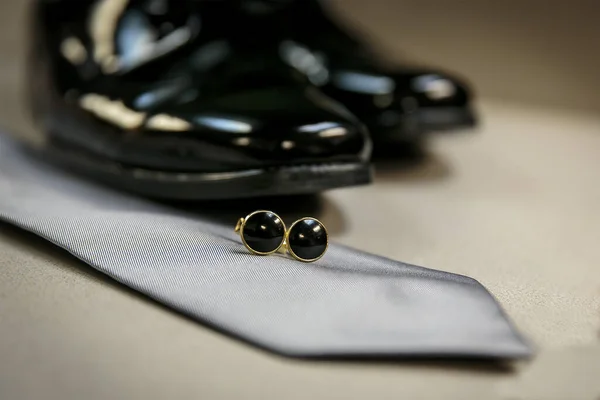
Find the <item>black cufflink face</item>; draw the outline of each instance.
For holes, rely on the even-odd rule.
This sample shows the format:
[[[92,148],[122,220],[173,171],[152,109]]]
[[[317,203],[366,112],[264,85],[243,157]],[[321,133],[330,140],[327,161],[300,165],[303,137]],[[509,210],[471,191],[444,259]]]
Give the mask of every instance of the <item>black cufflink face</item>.
[[[306,262],[311,262],[316,261],[324,255],[328,247],[328,234],[325,227],[321,222],[314,218],[307,217],[294,222],[286,234],[286,244],[290,255],[298,260]]]
[[[252,213],[239,221],[235,231],[239,231],[242,241],[248,250],[255,254],[264,255],[275,253],[283,246],[286,233],[286,228],[284,223],[278,215],[270,211],[260,210]]]
[[[305,262],[313,262],[319,260],[325,253],[328,247],[328,235],[325,226],[315,218],[307,217],[296,221],[287,231],[285,224],[279,216],[271,211],[259,210],[239,219],[235,229],[240,235],[243,243],[248,250],[254,254],[263,255],[273,254],[281,249],[287,250],[291,256],[297,260]]]

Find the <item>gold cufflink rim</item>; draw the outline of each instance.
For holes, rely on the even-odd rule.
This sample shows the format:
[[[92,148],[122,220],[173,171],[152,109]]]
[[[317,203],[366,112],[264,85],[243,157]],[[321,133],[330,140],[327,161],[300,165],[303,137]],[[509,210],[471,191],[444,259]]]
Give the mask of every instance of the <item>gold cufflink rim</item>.
[[[239,234],[242,242],[244,245],[252,254],[264,256],[273,254],[278,252],[282,247],[286,246],[287,228],[282,218],[276,213],[272,211],[268,210],[257,210],[244,217],[239,219],[237,223],[235,228],[235,232]],[[267,252],[261,252],[254,249],[249,246],[244,237],[243,232],[246,223],[249,218],[258,213],[270,213],[276,216],[282,223],[285,233],[280,244],[275,250]]]
[[[291,225],[289,229],[286,230],[285,238],[284,243],[285,241],[285,246],[289,254],[295,259],[299,261],[308,263],[315,262],[321,259],[326,253],[328,249],[329,245],[329,235],[326,227],[321,221],[316,218],[312,217],[304,217],[297,220]],[[305,259],[300,257],[294,253],[292,248],[288,245],[289,241],[289,237],[290,233],[295,225],[304,220],[313,220],[319,223],[323,228],[325,232],[327,241],[326,246],[324,250],[319,257],[311,259]]]
[[[252,254],[264,256],[273,254],[278,252],[282,253],[286,253],[296,260],[307,263],[311,263],[320,260],[327,252],[329,245],[329,235],[326,227],[319,219],[312,217],[304,217],[297,220],[288,228],[282,218],[275,212],[268,210],[257,210],[244,217],[239,219],[234,230],[240,235],[241,240],[244,245]],[[249,246],[244,237],[243,231],[246,223],[249,218],[258,213],[270,213],[276,216],[282,223],[285,233],[279,246],[274,250],[267,252],[261,252],[256,250]],[[311,259],[306,259],[297,255],[289,245],[289,236],[295,225],[305,220],[314,220],[324,229],[326,237],[326,246],[323,252],[318,257]]]

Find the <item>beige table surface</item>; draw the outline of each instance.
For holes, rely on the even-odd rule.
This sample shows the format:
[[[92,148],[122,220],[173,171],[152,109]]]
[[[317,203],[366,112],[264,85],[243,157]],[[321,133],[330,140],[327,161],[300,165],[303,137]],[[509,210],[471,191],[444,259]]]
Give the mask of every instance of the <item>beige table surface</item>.
[[[375,185],[324,194],[320,216],[336,241],[399,260],[472,276],[484,284],[497,298],[522,332],[537,345],[539,353],[533,361],[510,366],[494,366],[478,363],[411,362],[361,363],[295,361],[274,356],[219,334],[174,313],[112,281],[41,240],[0,223],[0,399],[298,399],[324,398],[455,399],[600,399],[600,163],[600,116],[558,108],[484,99],[477,104],[485,120],[476,134],[440,136],[430,142],[430,157],[420,165],[409,166],[387,163],[378,166]],[[0,120],[12,133],[27,134],[29,128],[16,83],[21,76],[22,65],[10,56],[22,57],[21,39],[1,34]],[[3,1],[0,5],[2,32],[21,32],[23,3]],[[487,91],[497,95],[503,86],[495,84]],[[413,35],[413,48],[418,47],[419,35]],[[365,15],[380,16],[372,8]],[[587,100],[598,95],[590,89]],[[534,68],[528,64],[535,85]],[[522,58],[530,53],[523,46]],[[481,78],[473,66],[473,77]]]
[[[435,363],[354,363],[294,361],[273,356],[223,336],[171,312],[113,282],[41,240],[0,224],[0,399],[59,398],[93,399],[110,398],[262,398],[285,399],[330,398],[394,398],[565,399],[597,399],[600,394],[600,259],[599,247],[600,227],[600,118],[496,103],[483,103],[484,125],[478,134],[442,136],[431,142],[431,157],[423,164],[404,169],[391,164],[380,166],[374,186],[330,192],[324,196],[322,218],[336,241],[403,261],[472,276],[481,281],[498,299],[521,330],[537,344],[540,353],[535,360],[510,369],[477,364]]]

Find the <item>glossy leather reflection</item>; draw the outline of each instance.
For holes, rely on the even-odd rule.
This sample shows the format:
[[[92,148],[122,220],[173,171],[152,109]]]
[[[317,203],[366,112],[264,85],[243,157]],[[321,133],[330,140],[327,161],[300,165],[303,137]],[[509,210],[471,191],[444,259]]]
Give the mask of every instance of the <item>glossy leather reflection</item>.
[[[62,1],[36,3],[36,19],[30,89],[34,109],[39,120],[46,124],[51,143],[66,143],[76,151],[87,152],[128,165],[159,170],[217,172],[247,170],[257,168],[326,163],[367,163],[370,151],[368,135],[363,125],[347,109],[316,89],[313,80],[326,77],[327,71],[323,68],[290,64],[290,58],[297,61],[300,47],[275,41],[258,46],[232,30],[235,19],[230,6],[221,2],[117,0],[103,0],[95,3]]]

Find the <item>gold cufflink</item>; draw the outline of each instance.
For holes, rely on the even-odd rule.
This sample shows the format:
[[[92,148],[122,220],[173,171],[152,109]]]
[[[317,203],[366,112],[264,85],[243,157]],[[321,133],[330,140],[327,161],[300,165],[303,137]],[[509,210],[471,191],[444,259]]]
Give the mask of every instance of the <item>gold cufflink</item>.
[[[324,225],[318,219],[307,217],[297,220],[287,229],[281,218],[271,211],[259,210],[239,219],[234,230],[239,233],[242,241],[246,248],[254,254],[267,255],[283,250],[288,252],[294,259],[305,262],[313,262],[322,258],[328,247],[328,234]]]
[[[261,255],[268,255],[277,252],[284,244],[286,233],[286,228],[284,223],[278,215],[270,211],[263,210],[259,210],[248,215],[244,218],[240,218],[234,231],[239,232],[242,241],[246,248],[254,254]]]

